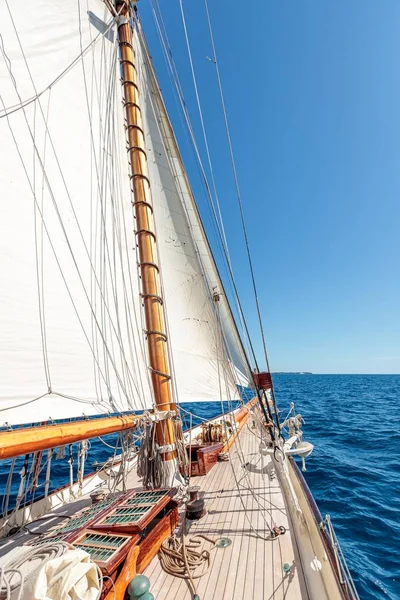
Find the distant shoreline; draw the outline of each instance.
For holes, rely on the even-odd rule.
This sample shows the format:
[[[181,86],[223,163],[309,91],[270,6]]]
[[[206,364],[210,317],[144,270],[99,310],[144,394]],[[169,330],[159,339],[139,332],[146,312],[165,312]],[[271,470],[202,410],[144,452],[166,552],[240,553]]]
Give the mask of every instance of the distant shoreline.
[[[313,375],[313,373],[311,372],[273,372],[272,375],[281,374],[291,374],[298,375],[302,374],[307,375]]]
[[[272,375],[282,375],[280,374],[289,375],[313,375],[318,376],[322,375],[331,376],[400,376],[400,373],[325,373],[303,372],[287,372],[281,371],[279,372],[272,372]]]

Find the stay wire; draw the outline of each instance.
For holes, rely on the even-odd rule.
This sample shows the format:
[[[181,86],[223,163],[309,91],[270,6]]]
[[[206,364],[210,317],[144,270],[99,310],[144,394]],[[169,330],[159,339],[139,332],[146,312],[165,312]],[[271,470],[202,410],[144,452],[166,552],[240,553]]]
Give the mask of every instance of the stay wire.
[[[214,225],[217,231],[217,240],[221,244],[222,254],[226,261],[225,267],[229,266],[228,273],[228,280],[231,284],[233,288],[233,293],[238,309],[239,318],[243,329],[245,342],[248,347],[249,354],[254,355],[249,336],[244,323],[244,315],[237,292],[233,284],[234,282],[232,266],[230,261],[229,250],[227,246],[223,226],[219,221],[208,181],[199,151],[185,100],[179,78],[161,11],[157,0],[155,0],[158,10],[159,18],[152,0],[151,1],[153,16],[168,69],[169,69],[171,82],[174,87],[183,117],[183,125],[187,127],[189,138],[205,191],[209,204]],[[242,347],[242,351],[250,374],[251,370],[247,353]],[[240,334],[237,332],[238,337],[242,346],[243,346]],[[233,321],[236,327],[235,321],[232,314]],[[219,207],[217,207],[220,215],[221,216]],[[218,197],[216,201],[218,204]]]
[[[226,107],[215,44],[207,0],[204,0],[208,26],[213,55],[217,78],[227,137],[232,168],[235,184],[242,225],[243,232],[251,277],[257,312],[267,369],[269,373],[271,372],[269,362],[265,336],[255,276],[247,232],[241,194],[232,143],[229,126]],[[281,435],[279,417],[276,404],[276,401],[273,384],[271,390],[273,400],[275,415],[279,433]]]
[[[223,235],[220,228],[213,201],[210,189],[207,182],[207,188],[214,215],[221,240],[225,256],[231,276],[233,286],[235,291],[237,302],[241,312],[247,335],[257,370],[259,371],[257,360],[248,329],[240,303],[238,291],[234,280],[232,267],[227,249],[223,241]],[[183,5],[183,1],[180,0],[181,13],[189,59],[194,87],[195,88],[197,103],[204,134],[206,140],[207,138],[205,130],[200,101],[193,62],[191,53],[190,44]],[[241,212],[247,250],[254,290],[259,316],[259,320],[261,320],[261,315],[259,306],[254,274],[245,226],[239,186],[236,175],[238,195],[240,202]],[[256,389],[258,398],[266,419],[273,421],[273,417],[267,400],[265,409],[260,391]],[[266,348],[263,330],[261,321],[260,322],[264,343],[264,349],[266,353]],[[232,145],[230,143],[231,155],[233,157]],[[271,438],[275,437],[271,428]],[[250,364],[248,363],[249,372],[251,372]],[[269,371],[269,364],[267,358],[267,366]],[[206,175],[203,168],[205,180]],[[206,141],[206,146],[208,149],[208,144]]]
[[[185,100],[174,61],[171,48],[169,44],[167,35],[160,8],[158,8],[160,15],[160,19],[166,40],[164,38],[156,11],[153,6],[153,15],[163,51],[169,68],[171,72],[172,80],[175,86],[190,139],[206,192],[211,208],[218,234],[218,238],[222,248],[223,254],[227,263],[230,278],[233,288],[236,301],[238,305],[239,315],[240,316],[253,359],[256,361],[255,353],[251,341],[247,327],[234,278],[228,250],[224,242],[224,237],[220,226],[210,188],[199,151]],[[244,352],[245,359],[250,373],[251,367],[246,352]]]

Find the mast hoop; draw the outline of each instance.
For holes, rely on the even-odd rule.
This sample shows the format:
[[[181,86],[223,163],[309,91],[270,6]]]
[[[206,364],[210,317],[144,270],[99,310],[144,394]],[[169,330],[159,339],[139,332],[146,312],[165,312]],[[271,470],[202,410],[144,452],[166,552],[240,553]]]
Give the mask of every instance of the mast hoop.
[[[140,267],[147,266],[155,268],[157,271],[158,272],[159,272],[159,268],[157,264],[152,262],[139,262],[139,265]]]
[[[140,112],[141,112],[141,109],[139,105],[135,102],[131,101],[126,101],[124,98],[123,102],[124,108],[128,108],[126,107],[131,106],[135,108]]]
[[[140,296],[145,300],[149,298],[151,298],[157,301],[162,305],[163,303],[163,298],[160,296],[156,294],[148,293],[141,293]]]
[[[153,212],[153,208],[151,204],[145,201],[141,200],[137,201],[132,201],[131,203],[132,207],[135,207],[137,205],[142,204],[144,205],[152,211],[150,212]]]
[[[145,150],[139,146],[135,145],[133,145],[127,147],[127,152],[129,153],[135,151],[139,151],[143,154],[145,158],[147,158],[147,154]]]
[[[141,179],[146,181],[150,188],[150,182],[148,177],[147,176],[140,173],[135,173],[129,176],[131,180],[135,178]],[[140,200],[139,203],[144,203],[150,205],[148,206],[152,206],[148,203]],[[138,202],[135,202],[131,204],[134,205],[138,203]]]
[[[130,125],[126,125],[126,128],[129,132],[129,129],[135,129],[139,131],[143,136],[144,138],[144,131],[141,127],[136,124],[128,124]]]
[[[152,335],[156,335],[160,336],[163,340],[163,341],[167,342],[168,341],[168,337],[166,333],[161,331],[155,330],[146,330],[145,328],[144,332],[147,336]]]
[[[125,40],[121,40],[120,42],[120,46],[124,46],[130,48],[128,49],[132,50],[132,53],[134,53],[133,47],[131,43]],[[121,63],[123,61],[127,61],[130,59],[120,59]]]
[[[131,66],[135,71],[136,73],[136,67],[134,63],[130,60],[125,58],[124,59],[120,59],[120,65],[122,65],[125,63]],[[121,85],[125,85],[126,82],[123,79],[121,82]]]
[[[148,229],[142,228],[144,229],[142,229],[135,231],[135,235],[143,234],[147,234],[151,236],[154,240],[156,243],[157,239],[156,236],[154,232]]]
[[[129,80],[125,81],[122,80],[121,83],[122,87],[130,85],[128,86],[130,86],[134,87],[138,94],[140,93],[138,85],[134,82]]]

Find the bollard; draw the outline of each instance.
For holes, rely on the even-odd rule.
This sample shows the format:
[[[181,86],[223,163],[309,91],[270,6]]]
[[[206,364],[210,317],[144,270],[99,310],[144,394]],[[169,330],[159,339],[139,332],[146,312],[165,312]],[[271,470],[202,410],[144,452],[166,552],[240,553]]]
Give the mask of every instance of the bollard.
[[[154,596],[149,591],[150,585],[150,581],[146,576],[142,575],[136,575],[130,583],[128,587],[128,593],[130,600],[154,600]]]

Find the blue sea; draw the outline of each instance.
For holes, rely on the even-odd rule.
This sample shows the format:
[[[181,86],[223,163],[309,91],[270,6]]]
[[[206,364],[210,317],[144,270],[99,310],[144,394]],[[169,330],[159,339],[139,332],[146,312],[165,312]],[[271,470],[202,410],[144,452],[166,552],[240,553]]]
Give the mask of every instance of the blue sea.
[[[361,600],[400,600],[400,463],[399,459],[400,437],[400,375],[317,375],[277,374],[273,376],[278,405],[285,416],[291,402],[295,403],[296,413],[301,413],[306,423],[304,427],[305,438],[315,445],[314,453],[307,460],[306,479],[323,516],[330,515],[360,596]],[[204,419],[219,415],[222,407],[219,402],[209,403],[184,404],[183,407]],[[52,487],[58,487],[68,481],[69,470],[67,458],[56,461],[52,474]],[[91,440],[89,465],[96,460],[103,463],[113,452],[98,441]],[[3,461],[0,465],[0,491],[3,492],[11,461]],[[17,490],[21,465],[17,465],[12,490]],[[43,472],[36,495],[43,494]],[[115,446],[116,436],[107,436],[106,441]],[[189,427],[189,418],[183,413],[185,424]]]
[[[297,375],[281,374],[274,376],[275,391],[281,408],[293,401],[305,420],[305,438],[315,445],[315,451],[307,461],[306,479],[323,516],[330,515],[359,593],[361,600],[400,600],[400,462],[399,458],[400,438],[400,375]]]

